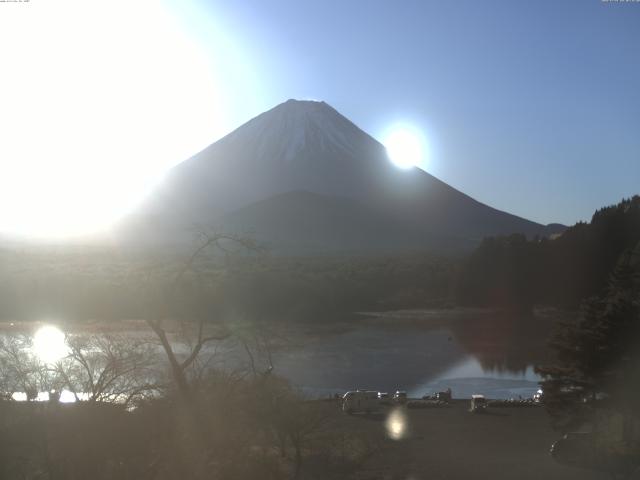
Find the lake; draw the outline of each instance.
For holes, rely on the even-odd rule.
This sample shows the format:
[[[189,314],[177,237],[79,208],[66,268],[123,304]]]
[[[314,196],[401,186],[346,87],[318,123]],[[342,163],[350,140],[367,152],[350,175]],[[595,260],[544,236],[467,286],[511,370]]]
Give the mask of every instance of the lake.
[[[452,310],[420,310],[365,314],[347,322],[289,324],[278,326],[278,337],[284,340],[270,350],[274,373],[283,377],[309,397],[324,397],[356,389],[392,392],[405,389],[412,398],[452,388],[454,398],[467,398],[474,394],[482,394],[491,398],[531,397],[538,389],[539,378],[533,368],[549,359],[546,341],[551,330],[553,316],[546,314],[516,316],[499,312],[456,309]],[[203,354],[217,350],[217,368],[248,370],[250,366],[247,352],[236,339],[203,349]],[[140,328],[117,330],[121,334],[154,338],[142,321]],[[175,343],[173,348],[182,355],[188,355],[183,345]],[[263,370],[268,363],[255,357],[257,369]],[[59,330],[53,343],[65,342],[63,334]],[[160,363],[166,360],[159,346],[156,352]],[[64,352],[64,346],[43,342],[48,346]]]
[[[316,335],[307,335],[306,341],[277,351],[272,357],[276,373],[285,377],[310,396],[325,396],[358,388],[390,392],[406,390],[410,396],[420,397],[424,394],[451,388],[455,398],[465,398],[475,393],[494,398],[530,397],[539,388],[534,366],[548,360],[546,340],[551,328],[551,319],[545,315],[515,316],[497,312],[469,311],[407,311],[378,314],[354,323],[340,331]]]

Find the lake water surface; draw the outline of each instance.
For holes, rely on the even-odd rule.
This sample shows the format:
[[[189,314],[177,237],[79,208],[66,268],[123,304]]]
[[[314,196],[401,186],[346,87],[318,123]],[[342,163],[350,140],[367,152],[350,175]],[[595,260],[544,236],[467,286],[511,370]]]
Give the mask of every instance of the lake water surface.
[[[538,388],[539,379],[533,367],[546,362],[548,355],[546,344],[553,320],[549,315],[514,316],[496,312],[453,310],[449,311],[406,311],[372,314],[344,323],[289,325],[285,334],[286,340],[273,350],[271,357],[275,373],[283,377],[310,397],[323,397],[356,389],[374,390],[392,393],[404,389],[412,398],[451,388],[455,398],[467,398],[474,394],[482,394],[491,398],[505,398],[530,397]],[[218,348],[219,368],[248,369],[246,351],[231,340]],[[140,329],[119,331],[120,334],[153,337],[144,326]],[[176,351],[188,354],[182,345],[175,344]],[[166,361],[158,346],[158,362]]]
[[[412,396],[417,397],[451,387],[454,397],[465,398],[475,393],[494,398],[530,397],[539,388],[534,366],[545,362],[547,356],[546,339],[550,329],[550,319],[538,316],[524,317],[494,313],[404,312],[400,314],[378,315],[374,318],[358,322],[344,331],[312,337],[302,344],[280,350],[273,356],[275,370],[311,396],[323,396],[358,388],[390,392],[405,390]]]

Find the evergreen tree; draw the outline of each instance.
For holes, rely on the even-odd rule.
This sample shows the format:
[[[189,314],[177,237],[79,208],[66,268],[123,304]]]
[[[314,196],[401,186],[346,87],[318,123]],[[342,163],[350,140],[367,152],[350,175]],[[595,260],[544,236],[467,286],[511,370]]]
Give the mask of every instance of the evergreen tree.
[[[554,420],[555,427],[566,432],[594,420],[597,409],[606,408],[637,416],[640,412],[637,394],[640,378],[638,372],[640,356],[637,350],[640,346],[640,243],[633,251],[626,251],[619,260],[602,295],[584,301],[580,314],[575,319],[558,324],[551,343],[557,357],[554,365],[538,369],[545,378],[543,384],[546,405]]]
[[[556,305],[573,309],[578,307],[584,299],[598,295],[606,288],[608,277],[623,252],[633,248],[640,240],[640,196],[634,196],[619,203],[596,211],[590,223],[578,223],[554,239],[536,239],[528,240],[522,235],[515,235],[487,238],[462,264],[456,283],[456,299],[463,304],[503,307],[522,310],[530,309],[534,304]]]

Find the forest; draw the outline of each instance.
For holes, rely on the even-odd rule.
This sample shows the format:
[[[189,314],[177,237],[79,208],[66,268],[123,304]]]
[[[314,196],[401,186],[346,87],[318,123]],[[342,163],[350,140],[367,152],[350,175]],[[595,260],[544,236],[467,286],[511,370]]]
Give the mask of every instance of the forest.
[[[199,271],[213,282],[206,294],[196,292],[200,287],[192,281],[181,286],[182,308],[199,304],[216,317],[232,315],[268,320],[321,321],[350,316],[351,312],[411,308],[468,305],[530,311],[534,305],[547,305],[576,310],[583,300],[601,292],[620,255],[640,243],[640,197],[636,196],[595,212],[590,223],[578,223],[554,238],[528,238],[519,234],[487,238],[468,256],[441,256],[425,253],[379,256],[280,257],[261,250],[238,250],[231,254],[200,255],[197,260]],[[29,321],[47,318],[70,322],[144,319],[148,293],[184,260],[185,254],[97,247],[34,247],[0,249],[0,318],[9,321]]]
[[[507,236],[485,238],[481,244],[462,264],[456,278],[455,292],[458,303],[528,310],[537,304],[552,305],[568,309],[577,309],[584,299],[600,293],[605,287],[609,277],[620,258],[628,251],[638,247],[640,240],[640,196],[636,196],[596,211],[589,223],[579,222],[555,238],[536,238],[530,239],[518,234]]]
[[[428,254],[418,254],[375,257],[277,257],[263,251],[249,253],[244,251],[229,255],[198,255],[197,265],[200,275],[212,281],[205,296],[196,280],[185,281],[179,290],[183,298],[182,308],[206,307],[213,317],[236,315],[267,320],[274,319],[290,321],[323,321],[347,316],[353,311],[417,307],[426,304],[444,305],[449,299],[450,280],[454,268],[451,260]],[[181,264],[188,255],[176,253],[162,256],[147,252],[125,252],[96,247],[72,248],[39,247],[26,250],[3,249],[0,253],[0,318],[9,321],[28,321],[46,318],[70,322],[144,319],[149,292]]]

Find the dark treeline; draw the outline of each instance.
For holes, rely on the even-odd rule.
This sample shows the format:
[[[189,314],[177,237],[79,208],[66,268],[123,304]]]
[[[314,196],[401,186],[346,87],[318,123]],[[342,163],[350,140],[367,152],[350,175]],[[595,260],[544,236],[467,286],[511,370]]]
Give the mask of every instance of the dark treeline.
[[[227,272],[227,277],[220,291],[223,299],[219,304],[224,308],[240,309],[252,318],[321,319],[328,315],[337,316],[355,311],[418,307],[430,302],[440,304],[449,299],[449,285],[453,267],[449,261],[426,255],[412,255],[380,258],[272,258],[250,268],[241,264]]]
[[[583,301],[579,313],[557,322],[550,342],[556,360],[537,369],[543,377],[544,400],[555,428],[564,432],[588,432],[563,438],[553,453],[558,460],[569,464],[610,472],[613,478],[629,478],[640,465],[640,411],[638,400],[640,389],[640,349],[640,243],[635,249],[626,251],[621,255],[602,292]]]
[[[190,316],[197,310],[207,311],[210,316],[245,316],[253,319],[316,320],[355,311],[422,306],[427,302],[444,303],[448,300],[453,267],[451,261],[423,254],[381,257],[271,257],[267,252],[263,255],[241,255],[214,261],[202,256],[197,259],[200,276],[208,277],[216,285],[203,295],[197,282],[184,278],[174,297],[173,314],[177,316]],[[185,259],[178,254],[126,253],[105,249],[43,248],[22,251],[7,249],[0,251],[0,319],[31,321],[45,318],[69,321],[139,319],[146,317],[148,287]]]
[[[535,304],[554,305],[569,308],[576,308],[582,300],[601,292],[620,257],[626,251],[635,247],[640,241],[640,196],[634,196],[615,205],[600,209],[594,214],[590,223],[577,223],[555,239],[537,238],[529,240],[522,235],[487,238],[465,262],[458,276],[456,287],[456,298],[460,303],[528,310]]]
[[[601,404],[596,404],[596,400],[607,400],[607,407],[614,407],[617,412],[635,418],[636,428],[640,428],[640,410],[637,396],[640,383],[638,372],[640,357],[637,346],[640,342],[640,243],[635,249],[626,251],[617,263],[602,293],[587,299],[583,302],[578,315],[558,322],[550,341],[558,359],[557,364],[538,368],[546,379],[544,383],[548,406],[558,427],[565,429],[575,428],[593,418]]]

